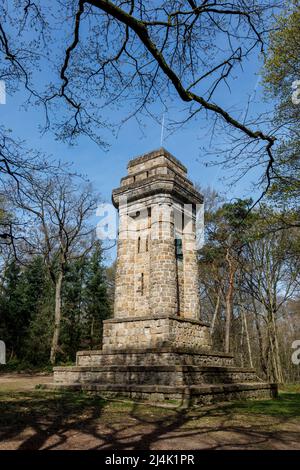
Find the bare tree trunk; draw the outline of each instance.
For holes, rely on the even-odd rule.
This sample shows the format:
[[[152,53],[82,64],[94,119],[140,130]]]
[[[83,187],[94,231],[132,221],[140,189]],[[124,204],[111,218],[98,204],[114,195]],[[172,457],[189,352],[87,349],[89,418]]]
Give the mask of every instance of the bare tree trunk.
[[[14,351],[13,347],[12,347],[9,358],[9,360],[12,360],[14,357]]]
[[[63,275],[63,271],[61,270],[58,275],[55,286],[55,309],[54,328],[50,356],[50,361],[53,366],[56,361],[56,354],[57,354],[61,322],[61,295]]]
[[[240,356],[241,366],[244,367],[244,361],[243,352],[244,334],[244,327],[243,316],[242,318],[241,329],[240,346]]]
[[[272,316],[272,311],[268,309],[267,314],[267,327],[268,341],[270,353],[270,378],[271,381],[280,382],[280,380],[277,360],[276,355],[276,346],[275,341],[274,328]]]
[[[254,299],[253,298],[252,304],[253,302],[253,310],[255,322],[255,326],[256,328],[258,341],[260,356],[260,362],[262,371],[267,377],[267,363],[264,352],[263,339],[261,330],[259,322],[259,318]]]
[[[219,311],[221,295],[221,288],[220,286],[218,293],[217,299],[213,316],[210,329],[210,335],[212,336],[214,332],[215,325],[217,316]]]
[[[276,368],[276,373],[277,377],[276,378],[278,382],[279,383],[283,383],[283,376],[281,362],[279,351],[278,338],[277,327],[274,313],[272,310],[271,315],[272,327],[272,331],[274,347],[273,353],[274,355],[274,361]]]
[[[91,322],[90,337],[90,349],[93,349],[94,344],[93,340],[94,336],[94,319],[93,317]]]
[[[269,382],[270,381],[274,381],[274,375],[272,359],[271,348],[271,344],[269,331],[269,326],[267,323],[266,330],[266,341],[265,354],[266,372],[266,376]]]
[[[247,348],[248,348],[249,362],[250,367],[253,368],[253,364],[252,355],[251,345],[249,336],[249,332],[248,327],[247,320],[244,309],[242,309],[242,318],[244,323],[246,336]]]
[[[229,285],[228,290],[226,296],[226,309],[225,332],[225,348],[224,348],[226,353],[229,353],[230,349],[230,334],[231,328],[232,308],[232,304],[234,285],[234,269],[233,265],[232,260],[229,253],[229,248],[227,248],[226,258],[229,268]]]

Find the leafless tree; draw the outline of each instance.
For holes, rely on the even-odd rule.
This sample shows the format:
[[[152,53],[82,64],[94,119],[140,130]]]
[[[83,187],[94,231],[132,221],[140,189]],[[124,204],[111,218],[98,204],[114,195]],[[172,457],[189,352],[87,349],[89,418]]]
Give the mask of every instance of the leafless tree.
[[[22,253],[23,257],[35,255],[42,255],[55,289],[55,300],[54,323],[50,359],[51,363],[54,364],[59,350],[59,340],[62,316],[62,286],[68,263],[73,259],[81,257],[90,249],[94,241],[93,235],[94,228],[89,219],[96,209],[97,199],[90,185],[80,178],[69,175],[61,173],[39,178],[35,175],[26,182],[26,191],[16,191],[12,198],[18,214],[23,223],[23,239],[19,244],[18,248]]]
[[[289,299],[293,299],[294,294],[296,293],[297,285],[296,281],[299,274],[290,264],[285,252],[292,241],[291,235],[286,232],[279,232],[271,235],[269,234],[261,238],[248,244],[247,249],[247,262],[243,264],[242,268],[244,277],[244,289],[253,299],[253,303],[254,313],[256,317],[257,327],[259,330],[259,315],[264,321],[267,333],[267,340],[264,352],[261,344],[261,351],[264,356],[264,360],[265,364],[269,364],[270,378],[281,383],[283,382],[283,374],[279,348],[278,331],[278,321],[282,307]]]
[[[16,257],[15,243],[20,236],[18,228],[19,224],[10,210],[10,199],[9,194],[5,194],[5,187],[10,180],[13,183],[16,191],[21,193],[25,190],[27,182],[32,181],[32,174],[40,175],[51,170],[56,166],[59,171],[59,165],[55,165],[55,163],[50,161],[40,152],[27,147],[25,142],[15,138],[10,131],[0,125],[0,198],[2,209],[2,213],[0,219],[0,249],[9,248],[9,251],[13,250]]]

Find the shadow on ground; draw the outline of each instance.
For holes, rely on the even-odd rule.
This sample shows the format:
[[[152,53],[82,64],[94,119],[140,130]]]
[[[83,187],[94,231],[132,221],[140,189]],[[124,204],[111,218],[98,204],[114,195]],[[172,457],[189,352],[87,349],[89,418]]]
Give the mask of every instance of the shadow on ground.
[[[102,398],[81,393],[54,393],[40,390],[32,392],[0,392],[0,449],[112,449],[116,450],[129,449],[266,449],[300,449],[300,393],[284,393],[276,400],[253,401],[206,407],[200,407],[191,410],[162,408],[130,402],[107,401]]]

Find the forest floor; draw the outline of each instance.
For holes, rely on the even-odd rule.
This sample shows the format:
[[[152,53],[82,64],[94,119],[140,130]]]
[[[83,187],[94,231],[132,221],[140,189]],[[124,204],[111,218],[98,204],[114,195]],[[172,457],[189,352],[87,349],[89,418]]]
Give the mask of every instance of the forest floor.
[[[0,449],[112,449],[116,450],[131,449],[161,449],[166,450],[187,449],[300,449],[300,385],[286,387],[281,391],[278,399],[273,400],[238,402],[199,407],[188,410],[139,404],[134,402],[105,400],[99,397],[81,393],[67,392],[61,393],[35,389],[35,385],[51,381],[48,375],[11,374],[0,374]]]

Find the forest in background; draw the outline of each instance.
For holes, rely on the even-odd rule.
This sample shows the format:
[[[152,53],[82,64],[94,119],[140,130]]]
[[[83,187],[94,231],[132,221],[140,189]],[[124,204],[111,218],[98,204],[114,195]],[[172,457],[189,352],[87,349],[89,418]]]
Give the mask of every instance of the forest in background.
[[[70,172],[68,167],[54,166],[50,169],[43,166],[42,162],[38,160],[39,166],[31,169],[30,173],[22,173],[21,179],[7,181],[3,188],[1,204],[1,223],[3,228],[0,257],[1,266],[0,289],[0,337],[6,342],[8,362],[22,365],[37,366],[74,361],[76,350],[101,347],[102,335],[102,320],[109,317],[112,309],[113,285],[112,268],[105,266],[105,248],[97,237],[94,220],[98,195],[94,193],[92,186],[83,177]],[[13,229],[13,239],[8,235]]]
[[[263,204],[249,212],[252,200],[240,200],[230,203],[223,200],[212,188],[202,188],[206,202],[205,221],[205,245],[199,252],[199,264],[201,303],[201,318],[210,323],[214,349],[221,351],[232,352],[241,366],[255,367],[261,377],[278,382],[294,382],[300,379],[298,366],[292,363],[292,342],[300,338],[300,320],[299,316],[300,296],[299,258],[300,238],[299,228],[280,226],[282,214],[271,205]],[[101,349],[102,331],[102,321],[110,316],[113,310],[114,265],[107,267],[104,262],[105,251],[101,243],[95,236],[92,221],[82,220],[84,238],[65,253],[67,242],[78,222],[72,224],[71,218],[61,234],[53,214],[67,205],[70,195],[64,195],[68,200],[62,199],[62,192],[54,192],[52,185],[50,215],[37,222],[36,216],[31,220],[32,207],[26,209],[30,215],[27,220],[23,212],[19,225],[20,237],[15,240],[14,251],[7,245],[2,244],[1,262],[2,270],[0,289],[0,335],[6,343],[9,362],[32,366],[73,362],[78,349]],[[53,361],[53,340],[59,318],[59,332]],[[47,202],[43,187],[43,211],[47,211]],[[76,195],[76,215],[79,207],[77,190]],[[58,294],[60,311],[57,318]],[[20,206],[15,213],[15,224]],[[60,213],[60,223],[65,222]],[[33,224],[36,235],[32,237]],[[94,199],[91,191],[88,198]],[[26,241],[26,230],[30,236]],[[289,215],[285,209],[284,216]],[[5,213],[2,209],[2,219]]]
[[[216,349],[234,353],[237,362],[242,366],[255,367],[261,377],[274,382],[294,382],[300,380],[299,367],[292,363],[291,357],[293,352],[292,343],[300,337],[300,324],[299,309],[300,305],[299,264],[300,233],[298,228],[280,226],[282,214],[271,205],[263,204],[249,212],[252,200],[239,200],[233,203],[227,203],[221,200],[213,189],[204,191],[208,208],[206,212],[205,229],[206,237],[204,246],[199,255],[199,263],[202,316],[210,323],[213,342]],[[288,215],[285,209],[284,216]]]

